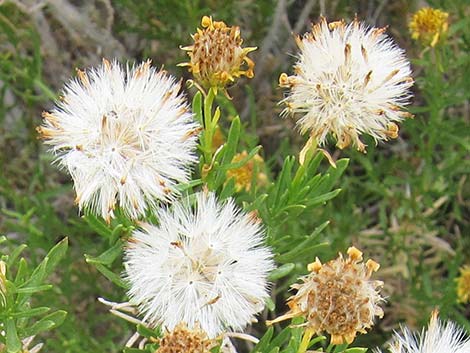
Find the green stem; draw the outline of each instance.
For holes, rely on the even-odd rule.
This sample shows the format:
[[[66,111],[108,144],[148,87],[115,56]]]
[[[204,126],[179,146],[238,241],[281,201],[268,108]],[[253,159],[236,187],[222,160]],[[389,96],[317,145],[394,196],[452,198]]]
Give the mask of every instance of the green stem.
[[[208,93],[204,100],[204,135],[202,143],[203,143],[203,148],[204,160],[205,164],[210,165],[212,158],[212,144],[214,133],[214,126],[213,122],[212,109],[215,96],[213,89],[211,88]]]
[[[40,89],[45,96],[52,100],[56,100],[58,97],[45,83],[40,80],[41,79],[36,78],[34,81],[35,86]]]

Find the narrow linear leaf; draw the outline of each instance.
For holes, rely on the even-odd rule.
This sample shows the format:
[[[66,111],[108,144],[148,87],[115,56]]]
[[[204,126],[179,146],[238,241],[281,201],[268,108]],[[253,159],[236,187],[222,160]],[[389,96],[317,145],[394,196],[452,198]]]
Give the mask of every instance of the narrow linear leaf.
[[[7,352],[11,353],[15,353],[20,351],[22,347],[22,345],[20,340],[18,336],[17,330],[15,322],[13,318],[8,318],[6,321],[6,342]]]
[[[272,271],[268,278],[270,282],[271,281],[275,281],[286,276],[291,273],[294,269],[296,264],[292,263],[287,263]]]

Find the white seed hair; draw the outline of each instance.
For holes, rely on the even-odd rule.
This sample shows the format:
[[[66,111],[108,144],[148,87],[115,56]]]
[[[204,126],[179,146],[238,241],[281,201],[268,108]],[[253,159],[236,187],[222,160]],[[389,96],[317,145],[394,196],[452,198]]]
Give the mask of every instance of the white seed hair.
[[[398,128],[395,124],[411,114],[400,110],[408,103],[410,96],[409,88],[412,84],[410,65],[403,51],[384,33],[385,29],[371,28],[356,20],[347,26],[343,21],[328,23],[323,17],[319,24],[314,25],[312,31],[297,39],[300,52],[293,76],[281,75],[280,86],[290,87],[290,92],[283,101],[287,106],[282,115],[297,113],[302,116],[296,121],[302,133],[309,131],[320,145],[324,145],[328,134],[332,133],[341,149],[351,144],[363,151],[365,146],[358,137],[363,133],[369,134],[377,141],[397,136]]]
[[[44,113],[44,123],[39,129],[46,143],[51,145],[60,165],[68,170],[73,179],[80,210],[86,208],[108,220],[114,216],[113,210],[118,204],[126,215],[134,219],[144,214],[147,209],[155,207],[158,200],[165,201],[173,199],[175,185],[179,182],[187,182],[190,177],[190,166],[196,161],[195,152],[198,127],[194,120],[184,96],[180,92],[180,84],[163,70],[158,71],[147,61],[137,66],[123,66],[116,62],[103,61],[103,65],[85,72],[78,70],[78,78],[71,80],[64,88],[61,100],[50,113]]]
[[[242,212],[234,203],[232,199],[222,203],[218,202],[214,193],[201,192],[195,195],[195,203],[192,207],[188,198],[173,204],[171,208],[159,210],[157,214],[159,225],[141,224],[141,229],[134,232],[125,252],[125,278],[130,285],[129,295],[133,304],[137,305],[144,316],[143,320],[151,325],[160,325],[171,331],[179,322],[184,322],[192,329],[197,323],[212,338],[228,329],[239,331],[255,319],[255,315],[263,309],[268,295],[267,275],[274,267],[271,250],[263,244],[265,235],[260,221],[253,215]]]
[[[412,333],[407,327],[403,327],[401,333],[395,333],[389,348],[389,353],[470,353],[470,338],[463,329],[459,327],[454,323],[449,321],[445,323],[439,320],[437,310],[432,315],[428,328],[417,335]],[[381,353],[377,349],[375,353]]]

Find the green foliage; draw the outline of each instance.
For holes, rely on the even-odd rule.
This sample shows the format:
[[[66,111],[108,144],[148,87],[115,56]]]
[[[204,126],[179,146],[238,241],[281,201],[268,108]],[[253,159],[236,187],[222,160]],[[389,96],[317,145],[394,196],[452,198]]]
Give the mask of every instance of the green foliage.
[[[20,352],[23,348],[23,340],[53,329],[63,323],[67,312],[60,310],[51,311],[51,307],[43,306],[32,306],[32,296],[39,292],[52,290],[53,286],[44,282],[65,255],[68,245],[68,239],[66,238],[52,248],[37,267],[32,270],[23,256],[17,260],[27,245],[21,245],[12,250],[10,254],[2,254],[0,261],[6,273],[0,273],[0,329],[5,330],[5,335],[0,335],[0,352],[3,346],[10,353]],[[0,244],[7,239],[3,238]]]
[[[260,88],[259,83],[235,85],[228,89],[234,100],[212,90],[202,93],[192,88],[192,111],[203,129],[199,142],[200,162],[191,182],[177,186],[184,196],[206,187],[216,192],[220,199],[234,198],[240,206],[260,219],[266,228],[267,242],[274,252],[277,266],[268,279],[273,283],[272,297],[266,302],[267,310],[249,333],[261,339],[257,345],[240,343],[239,352],[264,353],[297,353],[304,337],[303,319],[294,319],[291,324],[266,328],[264,321],[286,313],[285,300],[289,295],[288,289],[318,255],[324,262],[353,243],[383,265],[376,278],[384,280],[387,299],[384,323],[371,332],[358,338],[354,345],[368,347],[381,346],[401,321],[416,327],[426,322],[432,309],[438,307],[442,317],[453,319],[470,331],[468,304],[458,303],[455,285],[459,267],[468,263],[470,252],[470,189],[468,180],[470,143],[468,135],[470,86],[466,73],[470,71],[470,20],[467,1],[430,1],[431,5],[450,12],[451,23],[446,39],[433,48],[424,48],[409,39],[406,22],[414,2],[402,7],[385,3],[384,15],[377,22],[392,24],[392,33],[406,49],[412,61],[416,83],[414,105],[409,109],[416,117],[401,124],[399,140],[377,146],[369,139],[366,155],[351,151],[331,151],[336,165],[331,165],[319,150],[311,150],[302,165],[297,157],[303,142],[288,122],[277,119],[276,102],[283,98],[274,88],[277,74],[288,67],[292,59],[281,55],[281,50],[294,51],[282,42],[281,31],[294,31],[290,27],[302,14],[302,2],[288,2],[288,12],[279,18],[276,1],[136,1],[120,0],[112,2],[115,22],[110,31],[129,47],[128,57],[136,59],[152,57],[156,66],[164,65],[171,71],[188,57],[177,47],[189,44],[202,16],[207,14],[231,24],[240,25],[247,45],[258,46],[265,57],[253,56],[263,70],[256,80],[268,82]],[[95,298],[100,297],[125,302],[127,285],[121,276],[123,247],[136,225],[118,213],[110,225],[90,213],[78,218],[70,180],[50,165],[52,158],[37,141],[35,129],[40,121],[40,111],[57,97],[55,84],[74,68],[71,61],[59,78],[47,74],[48,54],[38,17],[12,2],[4,2],[0,7],[0,185],[0,233],[8,235],[0,240],[7,275],[0,278],[6,290],[0,292],[0,340],[0,352],[20,352],[25,338],[38,335],[34,342],[44,341],[47,352],[122,352],[125,341],[136,331],[147,340],[142,349],[127,347],[124,353],[154,352],[165,330],[127,322],[110,314]],[[249,190],[237,190],[235,178],[227,179],[230,173],[249,165],[259,154],[267,161],[259,171],[266,174],[267,183],[258,183],[254,172]],[[364,13],[362,6],[343,1],[315,6],[305,21],[314,20],[322,9],[333,20],[340,14],[351,17],[356,12],[371,19],[371,11]],[[363,353],[367,348],[328,345],[328,336],[314,336],[308,344],[309,349],[326,352]],[[224,140],[221,146],[213,146],[217,128],[223,132]],[[58,29],[46,6],[44,12],[51,29]],[[59,46],[65,46],[67,31],[59,31]],[[86,44],[80,44],[73,54],[80,58]],[[72,241],[66,257],[67,239],[57,242],[66,234]],[[246,150],[247,156],[234,162],[235,155]],[[159,222],[150,213],[145,220]]]

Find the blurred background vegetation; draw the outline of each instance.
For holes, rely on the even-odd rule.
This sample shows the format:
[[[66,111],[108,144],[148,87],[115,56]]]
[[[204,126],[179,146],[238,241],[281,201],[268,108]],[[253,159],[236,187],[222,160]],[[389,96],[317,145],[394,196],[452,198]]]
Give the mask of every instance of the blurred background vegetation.
[[[50,164],[53,158],[37,138],[36,127],[40,124],[42,111],[50,109],[62,85],[79,68],[98,65],[102,57],[133,61],[152,59],[154,65],[163,66],[178,77],[189,78],[188,73],[176,65],[187,60],[180,46],[188,45],[204,14],[240,27],[246,46],[257,46],[258,50],[251,55],[256,63],[254,80],[240,81],[229,89],[233,104],[223,104],[226,121],[221,125],[224,132],[237,111],[245,128],[241,145],[249,149],[261,143],[269,181],[281,171],[285,155],[297,155],[305,140],[296,130],[293,120],[279,118],[282,91],[276,86],[280,72],[290,72],[295,59],[296,48],[292,33],[305,33],[322,13],[330,20],[358,18],[374,26],[389,26],[388,32],[407,52],[411,60],[416,81],[414,102],[410,110],[416,118],[403,122],[398,140],[376,146],[368,139],[368,154],[328,148],[334,158],[350,158],[349,166],[336,185],[343,191],[334,199],[285,225],[307,234],[326,221],[331,221],[318,237],[318,242],[327,241],[331,245],[312,255],[327,260],[352,243],[383,266],[376,277],[385,281],[385,317],[370,334],[359,337],[359,343],[368,346],[381,345],[401,321],[417,328],[426,322],[432,309],[438,306],[442,316],[451,318],[470,330],[470,305],[457,302],[456,281],[461,265],[470,264],[470,103],[470,30],[470,7],[468,0],[416,1],[361,0],[357,1],[335,0],[258,0],[221,1],[213,0],[140,0],[19,0],[0,2],[0,233],[9,240],[0,244],[0,253],[7,254],[20,243],[26,243],[25,257],[34,265],[39,264],[48,250],[66,236],[70,238],[68,254],[48,280],[55,287],[36,296],[36,303],[69,312],[63,324],[44,338],[46,352],[119,352],[134,328],[108,312],[96,299],[102,297],[117,301],[124,301],[124,291],[119,290],[86,261],[84,255],[97,256],[109,247],[108,241],[78,215],[70,178]],[[450,27],[446,38],[435,48],[427,48],[412,40],[407,26],[412,13],[424,6],[432,6],[449,12]],[[273,298],[283,313],[287,285],[292,283],[290,276],[276,285]],[[305,273],[301,265],[297,273]]]

